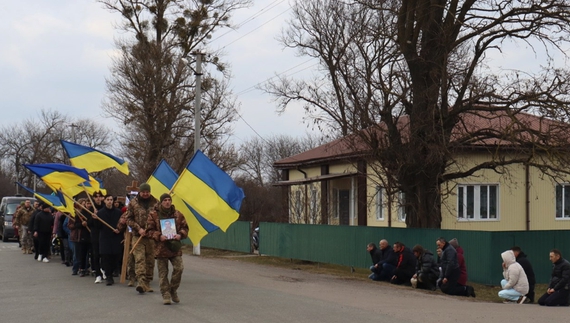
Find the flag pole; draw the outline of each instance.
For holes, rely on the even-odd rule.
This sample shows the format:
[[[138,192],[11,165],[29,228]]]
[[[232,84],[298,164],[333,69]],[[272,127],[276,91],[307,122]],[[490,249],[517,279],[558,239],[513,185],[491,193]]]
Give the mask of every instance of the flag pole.
[[[196,78],[195,97],[195,114],[194,112],[195,120],[194,148],[195,155],[200,148],[201,121],[201,90],[202,72],[202,68],[201,64],[204,53],[199,52],[195,52],[194,55],[196,55],[196,70],[195,74]],[[193,254],[199,256],[201,252],[200,243],[196,243],[198,244],[193,245]]]

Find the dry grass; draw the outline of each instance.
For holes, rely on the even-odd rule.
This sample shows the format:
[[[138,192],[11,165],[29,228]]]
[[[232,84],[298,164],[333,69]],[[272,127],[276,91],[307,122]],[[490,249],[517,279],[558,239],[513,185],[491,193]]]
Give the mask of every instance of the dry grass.
[[[261,256],[231,251],[221,250],[217,249],[201,248],[201,256],[208,258],[229,258],[234,260],[295,270],[300,270],[312,273],[333,275],[343,279],[367,281],[374,285],[383,282],[373,282],[368,279],[369,271],[366,269],[330,264],[325,264],[299,260],[266,256]],[[468,282],[474,287],[477,297],[472,301],[479,301],[500,303],[503,300],[496,295],[501,290],[500,286],[492,286]],[[535,287],[536,293],[536,300],[546,290],[547,284],[540,284]],[[187,253],[192,254],[192,246],[184,246]],[[434,293],[429,291],[424,291],[427,293]]]

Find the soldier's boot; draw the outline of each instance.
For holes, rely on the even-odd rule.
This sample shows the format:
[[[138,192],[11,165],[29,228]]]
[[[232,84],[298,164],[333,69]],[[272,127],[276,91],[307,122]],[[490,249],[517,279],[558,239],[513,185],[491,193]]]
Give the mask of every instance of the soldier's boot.
[[[130,278],[128,283],[127,286],[130,287],[134,287],[136,283],[135,279],[131,278]]]
[[[166,305],[171,305],[171,297],[170,293],[167,292],[162,295],[163,297],[163,304]]]
[[[139,278],[137,283],[136,290],[138,292],[141,294],[145,293],[146,290],[145,285],[144,279]]]
[[[23,254],[27,254],[27,249],[26,248],[22,248],[23,252]]]
[[[145,291],[148,292],[152,292],[154,291],[150,286],[148,281],[146,281],[145,284]]]
[[[26,253],[31,254],[33,253],[31,249],[28,249],[28,252]]]
[[[171,290],[170,295],[171,293],[171,298],[174,303],[179,303],[180,301],[179,297],[178,296],[176,291],[175,290]]]

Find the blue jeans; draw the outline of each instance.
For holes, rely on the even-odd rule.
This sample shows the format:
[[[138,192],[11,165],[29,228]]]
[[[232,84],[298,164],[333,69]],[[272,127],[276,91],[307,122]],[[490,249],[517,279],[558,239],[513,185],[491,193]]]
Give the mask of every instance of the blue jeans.
[[[517,301],[523,294],[520,293],[512,288],[510,289],[504,289],[498,292],[498,297],[513,301]],[[503,289],[506,284],[507,284],[507,280],[503,279],[502,281],[501,279],[501,286]]]
[[[72,262],[71,260],[72,266],[72,271],[73,273],[77,273],[79,269],[79,263],[78,258],[76,255],[76,253],[75,242],[74,242],[70,240],[68,241],[69,245],[69,248],[71,252],[71,254]]]

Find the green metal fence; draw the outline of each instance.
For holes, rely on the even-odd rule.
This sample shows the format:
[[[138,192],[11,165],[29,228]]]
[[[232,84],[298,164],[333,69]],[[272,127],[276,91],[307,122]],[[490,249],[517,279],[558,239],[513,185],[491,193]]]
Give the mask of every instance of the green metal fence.
[[[457,238],[465,253],[469,281],[483,284],[498,285],[502,277],[500,253],[516,245],[521,247],[533,265],[538,283],[548,283],[552,266],[549,260],[549,251],[554,248],[560,249],[563,255],[570,259],[570,231],[520,231],[498,232],[430,229],[387,228],[353,226],[343,226],[273,223],[260,223],[260,252],[265,255],[364,268],[368,268],[372,262],[365,246],[371,242],[378,244],[380,239],[387,239],[391,244],[399,241],[410,247],[419,244],[435,253],[435,240],[441,236],[447,239]],[[210,234],[203,239],[201,246],[243,252],[250,252],[251,240],[251,226],[249,222],[238,221],[231,226],[226,233],[219,231]]]

